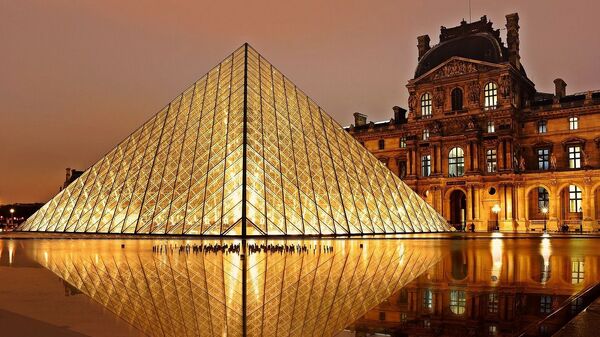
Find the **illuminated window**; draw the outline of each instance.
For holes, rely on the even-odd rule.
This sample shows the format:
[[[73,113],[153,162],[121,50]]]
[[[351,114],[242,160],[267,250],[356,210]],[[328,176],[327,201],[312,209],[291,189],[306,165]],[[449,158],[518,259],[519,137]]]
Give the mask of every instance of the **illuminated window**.
[[[577,284],[581,283],[584,279],[584,261],[576,259],[572,260],[572,266],[571,273],[572,275],[571,280],[572,284]]]
[[[576,185],[569,185],[569,208],[571,213],[577,213],[582,211],[581,204],[582,206],[582,192],[580,188]]]
[[[498,294],[496,293],[490,293],[488,296],[488,312],[493,313],[497,313],[498,311],[499,300],[498,299]]]
[[[450,308],[451,312],[455,314],[460,315],[464,314],[466,310],[466,296],[465,291],[459,290],[451,290],[450,293]]]
[[[489,110],[497,108],[498,100],[498,91],[497,84],[493,82],[492,82],[485,84],[484,91],[484,108],[485,110]]]
[[[490,133],[494,133],[495,131],[495,125],[493,121],[488,121],[487,128],[487,132]]]
[[[542,208],[547,208],[549,204],[549,195],[548,191],[544,188],[539,186],[537,190],[538,194],[538,209],[541,213]]]
[[[578,128],[578,117],[570,117],[569,120],[569,129],[572,130],[577,130]]]
[[[379,150],[383,150],[385,147],[385,141],[382,139],[380,139],[378,143]]]
[[[549,168],[550,149],[539,149],[537,150],[538,162],[538,169],[541,170],[548,170]]]
[[[400,140],[399,144],[400,148],[406,148],[406,137],[402,136],[400,139]]]
[[[487,173],[492,173],[497,171],[497,156],[496,149],[488,149],[486,152]]]
[[[430,94],[428,93],[424,93],[421,97],[421,115],[425,117],[431,116],[432,114],[432,99]]]
[[[570,146],[569,145],[568,150],[569,168],[573,169],[576,168],[581,168],[581,147],[579,146]]]
[[[454,177],[460,176],[464,175],[464,154],[463,149],[459,147],[456,147],[451,149],[448,156],[449,170],[449,176]]]
[[[429,155],[424,155],[426,156],[422,156],[421,160],[422,174],[423,177],[427,177],[430,176],[431,172],[431,156]]]
[[[425,142],[426,141],[429,139],[430,134],[429,129],[425,129],[423,131],[422,138]]]
[[[460,88],[456,88],[452,90],[451,95],[452,110],[454,111],[458,111],[463,109],[463,93],[461,89]]]
[[[547,121],[543,120],[539,120],[541,121],[538,121],[538,133],[540,134],[547,133]]]
[[[428,309],[432,309],[433,307],[433,295],[431,290],[426,288],[423,294],[423,304],[424,308]]]

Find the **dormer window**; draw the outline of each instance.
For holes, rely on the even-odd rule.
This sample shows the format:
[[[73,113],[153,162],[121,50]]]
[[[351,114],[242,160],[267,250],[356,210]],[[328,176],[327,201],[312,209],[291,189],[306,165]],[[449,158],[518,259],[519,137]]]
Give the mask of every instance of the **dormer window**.
[[[484,108],[485,110],[489,110],[496,109],[498,105],[498,88],[497,84],[493,82],[490,82],[485,85],[484,90]]]
[[[570,117],[569,120],[569,130],[577,130],[578,128],[579,123],[578,122],[578,117]]]
[[[430,94],[428,93],[424,93],[421,97],[421,115],[424,117],[428,117],[432,115],[432,99]]]
[[[541,134],[547,133],[547,121],[545,120],[541,120],[539,121],[538,122],[538,133]]]
[[[459,88],[454,88],[451,93],[452,111],[459,111],[463,109],[463,93],[461,89]]]

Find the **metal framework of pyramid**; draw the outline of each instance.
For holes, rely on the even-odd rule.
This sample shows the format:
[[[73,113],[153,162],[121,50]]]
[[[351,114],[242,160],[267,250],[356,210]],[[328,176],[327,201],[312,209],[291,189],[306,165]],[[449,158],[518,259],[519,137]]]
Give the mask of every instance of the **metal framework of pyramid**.
[[[134,234],[213,235],[335,235],[450,231],[449,226],[439,214],[383,165],[314,102],[246,43],[171,102],[46,204],[20,227],[21,231]]]

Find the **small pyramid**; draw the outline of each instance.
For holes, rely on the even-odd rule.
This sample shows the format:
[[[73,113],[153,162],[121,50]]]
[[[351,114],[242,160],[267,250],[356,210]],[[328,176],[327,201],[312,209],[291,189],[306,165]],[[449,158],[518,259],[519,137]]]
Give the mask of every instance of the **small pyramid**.
[[[262,236],[267,235],[340,235],[386,233],[436,232],[451,230],[443,218],[354,139],[313,101],[251,47],[244,44],[141,126],[20,226],[20,231],[83,233]]]

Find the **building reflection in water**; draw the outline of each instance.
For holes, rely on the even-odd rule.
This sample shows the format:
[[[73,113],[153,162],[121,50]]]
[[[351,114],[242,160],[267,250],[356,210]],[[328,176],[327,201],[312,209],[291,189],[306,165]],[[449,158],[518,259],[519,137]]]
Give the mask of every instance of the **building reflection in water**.
[[[573,295],[600,281],[599,252],[595,251],[592,244],[577,240],[553,240],[545,237],[540,240],[507,240],[499,238],[471,240],[449,244],[450,252],[436,265],[355,322],[343,336],[369,336],[374,335],[409,336],[512,336],[534,323],[541,321]],[[581,301],[574,301],[569,309],[574,312],[580,310]],[[562,324],[549,319],[543,325]]]
[[[242,254],[226,251],[210,252],[187,249],[196,245],[233,245],[241,242],[230,241],[74,240],[27,240],[28,249],[36,261],[56,274],[71,286],[89,296],[144,333],[153,336],[333,336],[440,261],[442,250],[439,242],[420,240],[334,240],[271,241],[267,244],[306,247],[303,252],[264,251]],[[466,296],[456,298],[458,312],[464,309]],[[437,293],[432,293],[432,300],[435,305]],[[459,255],[466,263],[469,257]],[[157,252],[156,246],[165,247]],[[254,240],[254,244],[265,244]]]

